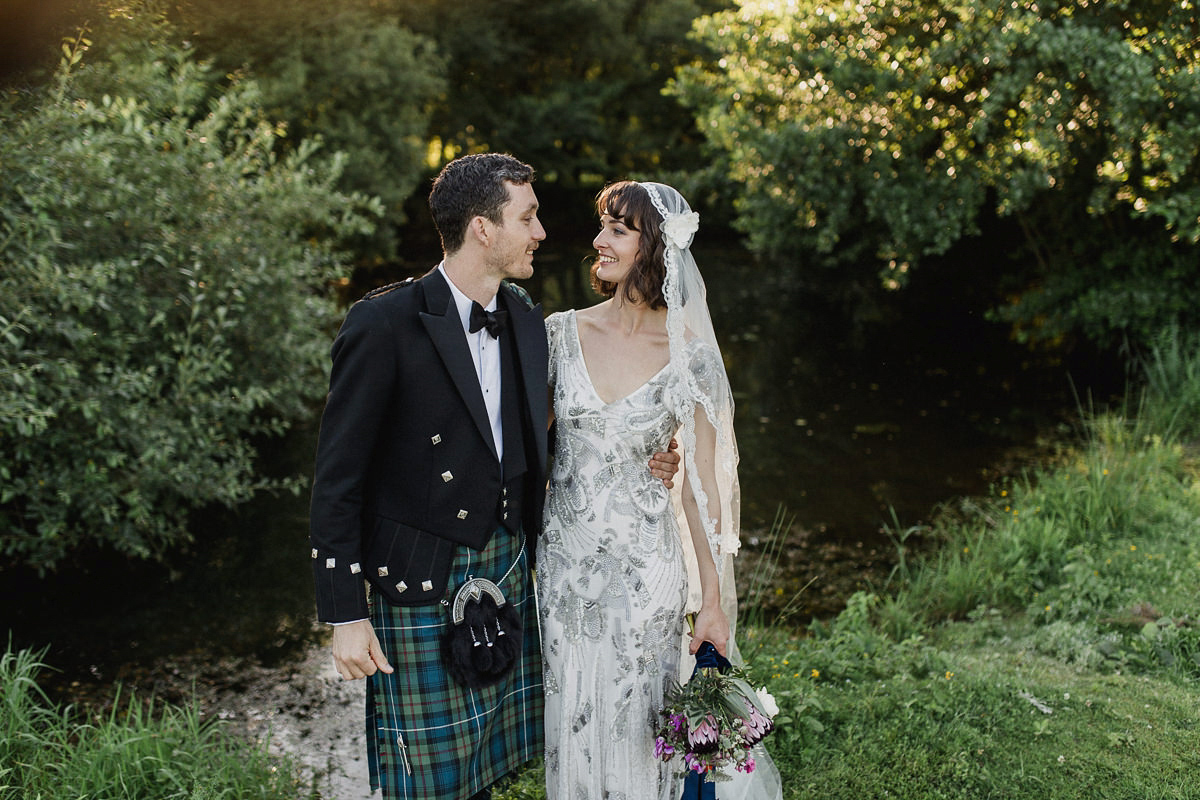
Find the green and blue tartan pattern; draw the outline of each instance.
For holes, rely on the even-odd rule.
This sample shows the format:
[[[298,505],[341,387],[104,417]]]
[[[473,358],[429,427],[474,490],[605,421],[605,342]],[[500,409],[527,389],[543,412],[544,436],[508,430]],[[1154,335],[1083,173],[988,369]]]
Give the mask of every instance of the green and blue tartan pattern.
[[[522,658],[507,681],[479,690],[464,689],[450,678],[442,664],[441,639],[449,622],[449,608],[442,604],[414,607],[394,607],[373,592],[371,600],[371,618],[385,653],[395,670],[390,676],[379,672],[367,680],[367,743],[372,789],[381,789],[384,800],[462,800],[492,785],[528,760],[542,756],[544,738],[542,668],[535,601],[527,554],[519,552],[524,536],[498,529],[482,552],[459,546],[452,566],[446,599],[450,603],[456,590],[468,577],[485,578],[497,583],[508,601],[519,608],[523,622]],[[519,562],[504,581],[500,580],[521,553]]]

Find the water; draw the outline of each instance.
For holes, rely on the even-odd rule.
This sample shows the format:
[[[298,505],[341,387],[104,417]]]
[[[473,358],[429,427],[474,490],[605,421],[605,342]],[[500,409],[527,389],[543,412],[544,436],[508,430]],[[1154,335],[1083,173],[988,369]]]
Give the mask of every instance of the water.
[[[998,461],[1074,408],[1067,365],[1037,359],[984,318],[984,312],[954,300],[969,272],[947,281],[944,274],[920,276],[908,294],[896,295],[897,315],[889,322],[851,323],[797,277],[757,266],[734,240],[692,247],[707,284],[710,306],[736,400],[744,529],[753,532],[769,528],[780,509],[795,517],[798,527],[827,540],[878,542],[883,524],[917,525],[940,501],[986,491]],[[594,303],[598,299],[567,274],[590,252],[584,248],[565,248],[565,255],[554,255],[542,296],[549,310]]]
[[[791,557],[798,562],[822,561],[794,580],[822,579],[806,606],[812,615],[833,611],[862,574],[888,559],[883,524],[916,525],[941,501],[986,491],[999,463],[1073,406],[1065,365],[1037,361],[984,320],[980,310],[953,301],[970,275],[930,274],[897,301],[901,311],[890,324],[849,325],[797,279],[758,267],[734,242],[695,245],[737,402],[744,526],[749,541],[761,536],[782,508],[795,519],[791,537],[810,548]],[[196,515],[194,546],[167,565],[129,565],[97,553],[82,566],[42,580],[22,571],[9,571],[0,590],[0,607],[17,645],[53,644],[48,660],[70,676],[84,671],[100,681],[121,676],[166,654],[194,653],[207,657],[254,654],[264,661],[286,658],[316,637],[307,538],[307,496],[267,496],[241,509]],[[538,278],[528,287],[551,311],[597,301],[581,284],[589,233],[538,252]],[[314,418],[263,454],[272,471],[307,474],[310,470],[317,422]],[[431,256],[412,262],[417,271],[437,261]]]

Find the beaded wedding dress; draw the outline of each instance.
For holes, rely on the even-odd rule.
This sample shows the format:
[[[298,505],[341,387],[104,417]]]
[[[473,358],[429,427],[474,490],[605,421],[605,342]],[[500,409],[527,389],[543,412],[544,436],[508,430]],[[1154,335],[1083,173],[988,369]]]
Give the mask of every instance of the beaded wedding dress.
[[[536,571],[544,666],[547,800],[677,800],[682,789],[678,762],[667,764],[655,757],[655,735],[668,684],[691,676],[696,660],[688,654],[683,616],[700,608],[700,581],[693,541],[682,512],[683,494],[690,491],[719,577],[722,608],[732,624],[737,615],[732,560],[738,549],[740,499],[732,395],[707,307],[705,287],[689,248],[699,218],[677,191],[659,183],[641,183],[662,218],[669,363],[626,397],[605,403],[597,394],[586,368],[574,310],[553,314],[546,320],[556,433],[542,535],[538,538]],[[781,796],[779,773],[759,745],[755,757],[764,767],[719,784],[720,800],[778,800]],[[673,493],[646,466],[654,453],[665,451],[674,436],[682,458]],[[739,664],[736,643],[731,635],[728,655]]]
[[[665,450],[680,423],[672,404],[674,372],[664,369],[625,398],[603,403],[592,386],[581,351],[574,311],[552,315],[547,321],[556,428],[555,456],[537,562],[545,669],[548,797],[563,800],[632,800],[677,798],[680,788],[669,767],[654,757],[654,733],[668,680],[678,680],[687,578],[678,525],[669,492],[645,467],[653,453]],[[719,355],[698,342],[688,360],[695,375],[710,371]]]

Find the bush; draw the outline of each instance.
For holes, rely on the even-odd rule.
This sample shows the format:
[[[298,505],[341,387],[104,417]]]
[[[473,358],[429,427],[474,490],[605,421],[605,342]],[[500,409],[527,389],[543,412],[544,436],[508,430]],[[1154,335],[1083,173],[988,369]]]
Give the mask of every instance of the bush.
[[[324,392],[322,369],[335,307],[322,288],[340,262],[333,245],[337,237],[366,232],[368,202],[335,191],[336,169],[319,169],[308,163],[316,145],[302,142],[286,158],[276,158],[278,131],[261,116],[255,84],[239,81],[220,86],[160,20],[135,15],[102,62],[84,63],[85,39],[67,43],[62,67],[49,86],[9,95],[0,103],[0,264],[0,377],[0,553],[45,570],[87,542],[148,559],[186,538],[188,511],[213,502],[233,506],[274,483],[255,475],[253,437],[280,434]]]
[[[347,155],[338,186],[345,191],[358,191],[379,198],[386,213],[371,238],[353,243],[359,262],[396,258],[396,226],[405,222],[404,204],[428,173],[426,144],[433,105],[446,93],[445,60],[431,39],[414,34],[375,0],[295,0],[284,5],[273,0],[189,0],[175,8],[187,30],[193,31],[197,50],[224,72],[246,71],[259,84],[264,106],[274,118],[285,121],[290,137],[319,137],[330,149]]]

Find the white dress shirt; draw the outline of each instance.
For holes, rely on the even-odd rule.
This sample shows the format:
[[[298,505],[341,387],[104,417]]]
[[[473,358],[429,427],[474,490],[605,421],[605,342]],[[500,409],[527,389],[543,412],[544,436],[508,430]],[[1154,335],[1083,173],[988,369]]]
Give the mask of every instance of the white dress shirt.
[[[500,343],[483,328],[472,334],[469,330],[469,322],[472,300],[462,293],[445,272],[444,265],[440,264],[438,268],[446,279],[457,307],[482,392],[490,423],[498,459],[503,458],[503,444],[501,410],[501,378]],[[498,304],[497,296],[493,296],[484,309],[489,312],[495,312]]]

